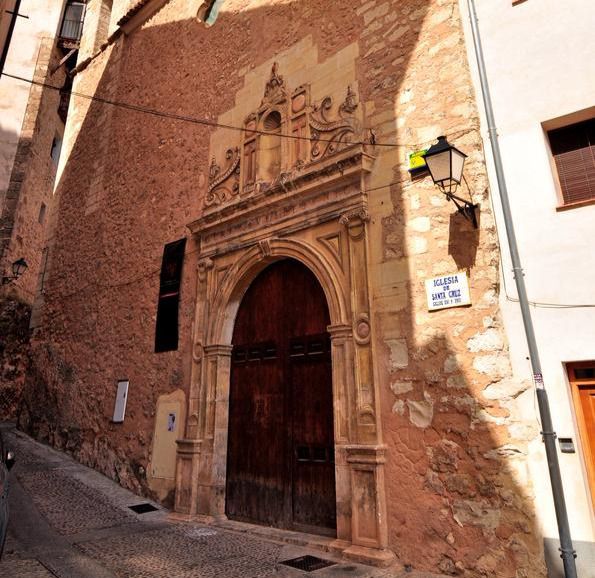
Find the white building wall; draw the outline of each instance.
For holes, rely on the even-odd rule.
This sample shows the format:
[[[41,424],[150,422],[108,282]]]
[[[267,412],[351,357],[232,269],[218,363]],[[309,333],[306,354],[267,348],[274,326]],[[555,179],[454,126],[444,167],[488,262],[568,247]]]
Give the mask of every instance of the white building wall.
[[[595,304],[595,204],[560,211],[561,197],[545,130],[595,117],[595,3],[587,0],[526,0],[513,6],[512,0],[475,0],[494,110],[516,233],[530,301],[564,305]],[[559,454],[573,540],[595,543],[595,521],[569,385],[564,362],[595,360],[595,308],[533,306],[531,310],[556,432],[559,437],[572,437],[578,450],[575,454]],[[496,209],[502,251],[504,284],[501,293],[501,303],[510,344],[513,366],[517,377],[531,380],[531,369],[518,303],[512,300],[516,295],[493,167],[491,177],[492,198]],[[536,439],[532,445],[530,467],[537,500],[539,521],[545,537],[557,538],[557,528],[542,439]],[[521,411],[538,420],[537,402],[532,391],[519,399]],[[471,33],[468,23],[467,0],[460,0],[467,25],[466,35],[471,65],[476,65]],[[485,117],[483,129],[488,164],[491,160]],[[476,78],[477,95],[481,98],[479,83]]]

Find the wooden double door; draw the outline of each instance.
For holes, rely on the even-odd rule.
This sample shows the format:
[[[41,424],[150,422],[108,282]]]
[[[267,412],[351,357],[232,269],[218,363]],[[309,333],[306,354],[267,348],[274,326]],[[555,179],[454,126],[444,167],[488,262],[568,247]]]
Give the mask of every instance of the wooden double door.
[[[315,276],[297,261],[288,259],[274,263],[261,272],[248,289],[239,308],[234,329],[232,350],[226,495],[226,515],[232,519],[277,527],[332,535],[336,532],[333,409],[330,339],[327,330],[329,315],[325,296]]]

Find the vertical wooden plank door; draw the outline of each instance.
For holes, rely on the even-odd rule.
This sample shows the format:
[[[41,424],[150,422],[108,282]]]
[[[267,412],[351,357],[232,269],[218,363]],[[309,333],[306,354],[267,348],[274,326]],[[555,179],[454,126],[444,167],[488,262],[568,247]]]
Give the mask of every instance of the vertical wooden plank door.
[[[248,289],[239,308],[234,329],[231,375],[226,501],[226,515],[231,519],[279,527],[332,535],[336,531],[332,380],[329,336],[326,329],[329,323],[328,307],[322,289],[313,274],[297,261],[288,259],[271,264],[254,281]]]

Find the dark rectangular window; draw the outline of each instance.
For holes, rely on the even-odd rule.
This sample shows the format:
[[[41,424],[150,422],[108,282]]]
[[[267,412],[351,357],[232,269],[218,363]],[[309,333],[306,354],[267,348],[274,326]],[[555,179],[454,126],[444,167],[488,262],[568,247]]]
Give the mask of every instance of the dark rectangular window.
[[[556,164],[565,205],[595,200],[595,119],[591,119],[548,132],[552,152]]]
[[[73,41],[79,41],[82,35],[83,26],[85,11],[85,2],[83,1],[69,0],[66,6],[60,32],[60,38]]]
[[[56,134],[56,135],[53,139],[51,148],[50,155],[55,166],[57,167],[59,162],[60,154],[61,154],[62,140],[60,136]]]
[[[164,249],[160,277],[160,284],[155,337],[155,352],[178,350],[178,315],[180,288],[186,238],[166,245]]]

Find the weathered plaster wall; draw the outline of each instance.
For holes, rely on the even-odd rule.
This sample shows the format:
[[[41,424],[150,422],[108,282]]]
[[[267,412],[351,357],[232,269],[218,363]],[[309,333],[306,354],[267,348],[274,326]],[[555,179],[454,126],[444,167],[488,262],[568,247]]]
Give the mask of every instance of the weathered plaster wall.
[[[261,73],[263,90],[273,60],[281,61],[288,82],[312,82],[314,101],[331,94],[344,94],[347,82],[354,81],[364,125],[375,129],[377,141],[399,143],[398,147],[378,147],[374,170],[363,186],[369,191],[369,268],[375,372],[381,396],[384,443],[389,447],[386,474],[389,544],[401,563],[445,573],[510,577],[543,575],[540,548],[533,521],[532,490],[525,471],[526,444],[537,431],[518,417],[513,400],[526,385],[511,380],[507,348],[502,332],[498,303],[498,249],[489,203],[474,96],[468,70],[457,4],[454,0],[403,1],[333,2],[226,1],[214,26],[207,28],[190,16],[199,5],[173,0],[137,32],[112,44],[76,77],[74,90],[179,115],[241,123],[231,110],[251,109],[261,96],[244,89]],[[72,103],[58,185],[59,209],[42,324],[37,335],[38,360],[23,425],[132,488],[154,492],[146,477],[158,397],[178,389],[188,391],[196,278],[196,245],[187,244],[180,304],[180,348],[178,352],[152,353],[162,245],[188,235],[185,225],[200,216],[212,154],[226,147],[224,137],[213,139],[215,151],[209,149],[210,127],[75,98]],[[480,230],[474,232],[427,180],[412,182],[406,171],[406,153],[428,145],[442,133],[469,155],[466,173],[470,193],[481,206]],[[472,308],[427,313],[423,285],[425,277],[467,269],[471,279]],[[110,424],[117,379],[130,379],[127,418],[122,425]],[[229,145],[237,143],[238,133],[229,130]],[[44,406],[35,403],[43,391]],[[337,69],[324,72],[330,61]]]

